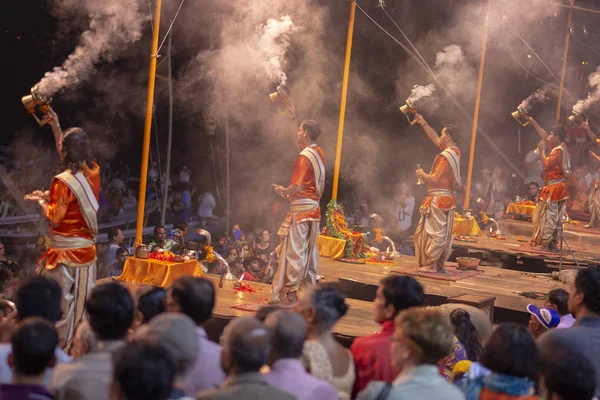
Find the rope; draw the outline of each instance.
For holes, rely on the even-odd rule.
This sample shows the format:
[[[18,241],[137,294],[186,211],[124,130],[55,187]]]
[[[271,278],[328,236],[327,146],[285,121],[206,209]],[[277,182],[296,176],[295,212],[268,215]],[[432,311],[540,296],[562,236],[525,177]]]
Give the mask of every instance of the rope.
[[[165,36],[159,46],[157,52],[157,57],[163,45],[167,38],[170,33],[173,26],[184,3],[185,1],[186,0],[182,0],[176,13],[174,17],[171,22],[171,23],[165,35]]]

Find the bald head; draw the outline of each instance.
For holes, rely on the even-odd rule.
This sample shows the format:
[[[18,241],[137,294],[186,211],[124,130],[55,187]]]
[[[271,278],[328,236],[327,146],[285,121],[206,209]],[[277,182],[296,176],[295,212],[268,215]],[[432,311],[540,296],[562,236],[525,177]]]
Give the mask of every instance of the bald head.
[[[270,314],[265,321],[265,325],[271,332],[273,350],[278,358],[300,358],[307,333],[307,325],[304,319],[300,314],[283,310],[279,310]]]
[[[222,366],[225,371],[229,373],[257,372],[267,361],[270,350],[270,334],[263,323],[254,318],[248,317],[234,319],[226,328],[223,335]]]

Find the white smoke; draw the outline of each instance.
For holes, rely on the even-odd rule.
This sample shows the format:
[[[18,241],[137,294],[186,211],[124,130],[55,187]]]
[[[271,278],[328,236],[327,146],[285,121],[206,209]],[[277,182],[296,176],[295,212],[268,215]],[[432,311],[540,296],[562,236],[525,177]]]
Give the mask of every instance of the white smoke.
[[[426,85],[428,86],[416,85],[414,86],[408,99],[412,102],[415,102],[425,97],[429,97],[432,96],[435,91],[436,90],[434,85],[432,84]]]
[[[469,64],[461,47],[455,44],[451,44],[442,48],[444,49],[436,54],[435,74],[445,88],[451,95],[468,94],[474,94],[475,82],[475,72],[472,66]]]
[[[549,85],[544,85],[535,92],[525,99],[520,105],[520,106],[524,111],[529,112],[534,105],[538,103],[546,101],[550,99],[550,92],[552,87]]]
[[[53,71],[47,72],[38,85],[41,93],[50,97],[63,88],[80,82],[94,72],[96,64],[101,61],[111,61],[128,46],[140,39],[145,18],[140,12],[138,0],[87,0],[83,1],[61,0],[55,0],[54,6],[58,13],[68,17],[76,13],[85,13],[89,18],[89,29],[82,34],[78,45],[74,51],[61,66],[55,67]]]
[[[301,31],[302,27],[296,27],[289,16],[287,15],[278,19],[270,18],[267,23],[259,28],[260,36],[256,43],[256,48],[263,56],[263,64],[268,78],[278,83],[285,85],[287,82],[287,77],[283,69],[283,64],[286,53],[290,46],[290,34]]]
[[[588,76],[588,84],[591,90],[588,94],[587,98],[583,100],[579,100],[572,109],[578,112],[584,112],[588,110],[591,106],[600,100],[600,67],[597,67],[596,71],[595,71]]]

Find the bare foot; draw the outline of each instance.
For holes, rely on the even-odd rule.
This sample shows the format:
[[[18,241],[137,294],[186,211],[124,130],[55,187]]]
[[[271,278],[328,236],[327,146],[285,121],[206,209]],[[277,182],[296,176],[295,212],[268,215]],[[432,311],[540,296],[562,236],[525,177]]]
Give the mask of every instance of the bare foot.
[[[436,268],[432,266],[426,266],[418,268],[418,270],[424,272],[428,272],[433,273],[438,272]]]

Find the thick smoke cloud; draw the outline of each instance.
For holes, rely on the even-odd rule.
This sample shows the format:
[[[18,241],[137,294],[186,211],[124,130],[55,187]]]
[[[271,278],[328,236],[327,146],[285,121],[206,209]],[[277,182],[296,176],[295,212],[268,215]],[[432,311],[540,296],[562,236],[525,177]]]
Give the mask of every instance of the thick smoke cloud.
[[[526,98],[520,105],[520,106],[524,111],[529,112],[535,105],[539,103],[543,103],[551,98],[555,90],[555,86],[549,85],[543,85],[543,86]]]
[[[588,76],[588,84],[590,91],[585,99],[578,101],[573,108],[576,111],[585,113],[589,108],[600,100],[600,66],[595,71]]]

